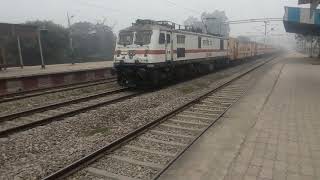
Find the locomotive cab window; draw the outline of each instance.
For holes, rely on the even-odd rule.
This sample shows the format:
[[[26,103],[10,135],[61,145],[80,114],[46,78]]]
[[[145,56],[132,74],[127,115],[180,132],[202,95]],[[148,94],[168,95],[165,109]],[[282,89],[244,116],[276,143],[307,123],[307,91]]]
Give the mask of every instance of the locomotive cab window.
[[[133,42],[133,36],[134,36],[133,32],[129,31],[123,31],[119,33],[119,39],[118,44],[123,45],[131,45]]]
[[[201,42],[201,37],[198,37],[198,48],[201,48],[202,40]]]
[[[137,31],[136,33],[135,44],[143,46],[141,45],[145,45],[150,44],[152,33],[152,31]]]
[[[164,33],[160,33],[159,40],[159,44],[164,44],[165,42],[165,34]]]

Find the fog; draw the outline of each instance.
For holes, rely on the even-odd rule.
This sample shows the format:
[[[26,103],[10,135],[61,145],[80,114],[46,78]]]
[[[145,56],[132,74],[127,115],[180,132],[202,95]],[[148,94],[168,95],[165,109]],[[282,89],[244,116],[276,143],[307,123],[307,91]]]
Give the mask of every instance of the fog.
[[[157,20],[168,20],[181,23],[190,16],[199,17],[202,12],[211,12],[215,10],[224,10],[230,20],[236,20],[271,17],[274,18],[282,18],[284,14],[284,6],[297,6],[297,0],[207,0],[153,0],[119,0],[115,1],[107,0],[30,0],[12,0],[8,1],[2,0],[0,11],[0,22],[17,23],[22,23],[28,20],[51,20],[58,24],[67,25],[67,20],[66,16],[67,12],[74,16],[72,22],[84,21],[95,22],[105,20],[107,24],[113,27],[116,32],[123,28],[128,26],[138,18],[145,18]],[[231,25],[231,36],[246,35],[256,36],[263,35],[264,28],[262,23],[254,23],[250,24]],[[282,22],[272,22],[269,27],[274,29],[273,33],[280,34],[285,32],[283,26]]]

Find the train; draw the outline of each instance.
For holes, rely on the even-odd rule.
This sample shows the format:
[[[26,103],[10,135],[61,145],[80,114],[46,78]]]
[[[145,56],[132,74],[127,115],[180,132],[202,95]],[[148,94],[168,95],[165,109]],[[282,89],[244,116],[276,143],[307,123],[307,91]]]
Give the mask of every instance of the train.
[[[131,26],[120,31],[116,46],[114,58],[114,72],[117,76],[117,81],[121,86],[132,87],[156,87],[176,80],[195,77],[203,74],[207,74],[216,70],[216,69],[236,64],[244,60],[272,53],[275,49],[270,46],[264,44],[248,41],[241,41],[235,38],[224,37],[217,35],[205,33],[198,29],[188,26],[184,26],[168,21],[159,21],[138,19]]]

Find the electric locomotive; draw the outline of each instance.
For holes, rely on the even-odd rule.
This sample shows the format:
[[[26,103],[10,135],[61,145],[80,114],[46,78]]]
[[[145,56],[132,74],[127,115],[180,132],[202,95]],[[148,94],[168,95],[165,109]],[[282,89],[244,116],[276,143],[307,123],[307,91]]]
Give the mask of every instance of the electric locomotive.
[[[168,21],[138,20],[129,27],[120,31],[116,46],[114,61],[114,68],[118,79],[118,83],[123,86],[133,87],[142,86],[158,86],[168,82],[188,77],[194,77],[198,75],[212,72],[217,68],[227,66],[231,62],[235,62],[240,59],[244,59],[260,55],[265,54],[266,50],[266,46],[252,42],[240,42],[234,38],[228,38],[210,34],[203,33],[199,30],[190,27],[178,25]]]
[[[120,31],[115,53],[114,61],[114,65],[117,75],[119,84],[126,86],[157,86],[170,81],[181,78],[194,76],[198,74],[207,73],[213,71],[216,66],[226,64],[227,60],[227,39],[222,37],[205,34],[198,32],[190,27],[183,27],[174,23],[166,21],[137,20],[132,26]]]

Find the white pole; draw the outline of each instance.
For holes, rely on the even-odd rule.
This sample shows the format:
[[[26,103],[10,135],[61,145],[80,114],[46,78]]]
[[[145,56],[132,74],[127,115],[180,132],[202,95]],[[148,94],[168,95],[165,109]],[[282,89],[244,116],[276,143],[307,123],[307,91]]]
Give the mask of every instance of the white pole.
[[[20,36],[17,36],[18,47],[20,62],[20,66],[22,69],[24,65],[22,56],[21,45],[20,40]]]
[[[44,60],[42,47],[41,38],[41,31],[39,28],[38,33],[38,40],[40,53],[41,59],[41,68],[44,69],[45,69],[45,65]]]
[[[72,33],[71,24],[71,20],[69,14],[67,13],[68,24],[69,30],[69,39],[71,54],[72,64],[74,64],[74,51],[73,44]],[[73,17],[72,15],[71,18]]]
[[[265,25],[265,30],[264,43],[266,45],[267,31],[267,21],[264,21]]]
[[[6,54],[5,49],[3,46],[1,49],[1,53],[3,61],[3,69],[6,70],[7,69],[6,65],[7,67],[6,58]]]

